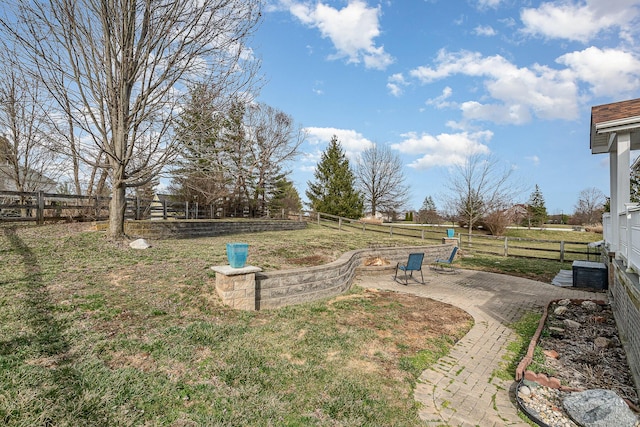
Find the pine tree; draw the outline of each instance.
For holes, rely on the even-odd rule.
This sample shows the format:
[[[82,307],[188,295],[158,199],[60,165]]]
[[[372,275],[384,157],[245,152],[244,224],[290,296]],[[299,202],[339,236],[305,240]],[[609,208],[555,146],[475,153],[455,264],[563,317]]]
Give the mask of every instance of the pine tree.
[[[431,196],[426,196],[423,202],[423,204],[418,213],[419,221],[424,224],[427,223],[435,223],[439,221],[438,214],[436,208],[435,202]]]
[[[527,226],[541,226],[546,222],[547,218],[547,210],[545,204],[544,198],[538,185],[536,183],[535,189],[530,196],[527,209],[528,211]]]
[[[306,195],[310,201],[310,206],[314,211],[356,219],[362,216],[364,204],[363,197],[356,189],[355,177],[344,152],[336,136],[334,135],[316,168],[314,182],[308,182],[308,187]]]
[[[229,180],[229,175],[223,159],[225,150],[220,137],[221,131],[225,125],[223,117],[217,109],[215,91],[203,84],[198,84],[189,89],[190,97],[184,105],[178,121],[177,132],[177,138],[180,150],[180,155],[173,173],[173,181],[171,187],[171,192],[182,199],[196,201],[202,205],[207,205],[228,194],[227,184]]]
[[[422,205],[421,210],[428,211],[434,211],[436,210],[436,206],[431,196],[426,196],[424,200]]]
[[[274,195],[270,202],[269,208],[273,216],[278,216],[283,209],[286,214],[292,212],[298,212],[302,209],[302,204],[297,190],[294,186],[292,181],[290,181],[284,177],[280,177],[275,183],[275,187]]]

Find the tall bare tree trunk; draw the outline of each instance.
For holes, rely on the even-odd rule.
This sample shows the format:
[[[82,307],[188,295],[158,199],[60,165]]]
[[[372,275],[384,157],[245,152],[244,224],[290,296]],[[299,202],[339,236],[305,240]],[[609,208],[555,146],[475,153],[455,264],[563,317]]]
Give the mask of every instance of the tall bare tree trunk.
[[[124,224],[126,205],[126,185],[124,179],[124,173],[125,171],[123,167],[114,167],[113,186],[111,193],[109,223],[108,234],[110,238],[117,240],[121,239],[125,237]]]

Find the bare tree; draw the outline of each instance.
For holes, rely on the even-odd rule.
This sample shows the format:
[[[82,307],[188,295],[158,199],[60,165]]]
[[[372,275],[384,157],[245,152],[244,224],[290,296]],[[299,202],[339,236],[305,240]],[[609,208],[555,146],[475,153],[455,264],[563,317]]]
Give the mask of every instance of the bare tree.
[[[363,152],[356,163],[356,177],[359,188],[364,197],[365,205],[369,205],[373,217],[378,211],[397,212],[406,204],[410,192],[404,182],[405,178],[403,171],[403,165],[398,155],[394,154],[388,146],[375,144]]]
[[[287,174],[283,167],[286,163],[294,159],[299,154],[298,150],[305,138],[305,132],[299,127],[295,126],[295,122],[291,116],[273,107],[262,103],[251,105],[248,109],[246,123],[251,144],[249,149],[250,155],[249,173],[251,184],[251,207],[264,216],[268,200],[275,194],[277,181]]]
[[[449,191],[444,197],[450,211],[457,213],[460,223],[468,228],[468,233],[471,234],[474,226],[486,216],[494,216],[498,213],[507,209],[513,203],[513,198],[520,192],[519,187],[512,182],[512,169],[500,169],[496,159],[480,155],[472,155],[462,164],[454,167],[447,185]]]
[[[21,42],[24,52],[23,60],[34,64],[57,103],[93,143],[89,150],[95,160],[101,152],[106,156],[112,190],[108,235],[113,238],[123,238],[126,188],[143,185],[155,177],[175,154],[174,124],[177,114],[177,105],[187,82],[198,80],[209,80],[223,92],[235,91],[246,86],[255,70],[247,58],[252,58],[245,44],[260,20],[260,0],[124,0],[116,2],[105,0],[15,0],[4,4],[4,15],[0,20],[3,32]]]
[[[17,63],[13,62],[12,56],[5,45],[0,53],[0,131],[2,135],[0,143],[0,178],[11,183],[14,189],[21,192],[38,191],[53,191],[55,186],[55,178],[60,175],[59,159],[49,137],[51,126],[46,112],[48,101],[38,82]]]
[[[575,211],[572,220],[573,223],[589,225],[599,223],[601,220],[602,215],[606,198],[603,192],[595,187],[591,187],[583,190],[579,193],[578,201],[575,207]]]

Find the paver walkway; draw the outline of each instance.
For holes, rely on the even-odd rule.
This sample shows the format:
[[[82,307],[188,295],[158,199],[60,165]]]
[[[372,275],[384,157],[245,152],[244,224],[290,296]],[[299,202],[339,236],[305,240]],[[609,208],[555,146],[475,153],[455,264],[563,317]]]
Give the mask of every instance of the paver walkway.
[[[355,283],[366,288],[375,288],[409,293],[438,300],[461,308],[474,317],[475,325],[453,348],[448,356],[442,358],[432,367],[424,371],[420,377],[413,396],[422,404],[419,414],[428,426],[479,426],[483,427],[514,426],[530,427],[517,414],[518,410],[512,396],[515,382],[502,380],[493,376],[493,372],[501,367],[508,343],[515,339],[516,335],[507,325],[517,321],[525,312],[545,306],[551,300],[565,298],[592,299],[606,300],[606,294],[559,287],[527,279],[476,271],[460,270],[457,274],[437,273],[426,269],[425,274],[425,285],[410,281],[408,286],[397,283],[388,275],[359,277]]]

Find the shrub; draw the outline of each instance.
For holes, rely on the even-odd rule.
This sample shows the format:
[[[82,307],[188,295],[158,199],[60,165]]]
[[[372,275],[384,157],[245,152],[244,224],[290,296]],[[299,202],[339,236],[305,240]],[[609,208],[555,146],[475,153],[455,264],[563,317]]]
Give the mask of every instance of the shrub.
[[[590,232],[602,234],[603,232],[603,225],[601,224],[594,224],[592,225],[585,225],[585,230],[586,232]]]

